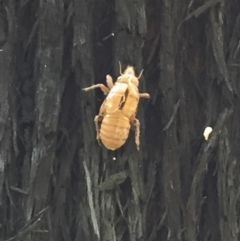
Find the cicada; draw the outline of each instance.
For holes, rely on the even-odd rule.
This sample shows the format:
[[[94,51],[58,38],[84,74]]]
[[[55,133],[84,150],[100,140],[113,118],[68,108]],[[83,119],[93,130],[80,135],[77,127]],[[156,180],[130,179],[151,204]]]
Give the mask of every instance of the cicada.
[[[131,125],[135,126],[135,141],[138,151],[140,146],[140,123],[136,116],[139,102],[140,98],[150,98],[150,95],[147,93],[140,93],[138,88],[139,84],[139,80],[143,72],[143,69],[138,77],[135,74],[135,70],[133,66],[128,66],[122,74],[121,65],[120,66],[120,75],[114,84],[111,76],[109,75],[106,76],[106,82],[107,86],[101,84],[97,84],[83,89],[84,91],[88,91],[96,88],[100,88],[107,97],[102,104],[100,108],[99,113],[94,120],[96,128],[97,134],[97,140],[102,142],[106,148],[113,151],[119,148],[124,145],[128,138],[130,131]]]

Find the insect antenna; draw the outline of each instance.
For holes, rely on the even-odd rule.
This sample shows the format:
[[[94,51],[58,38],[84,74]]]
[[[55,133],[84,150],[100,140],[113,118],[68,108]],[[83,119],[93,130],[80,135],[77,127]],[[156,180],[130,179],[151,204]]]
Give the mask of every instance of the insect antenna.
[[[144,69],[142,69],[138,77],[136,78],[139,79],[140,79],[143,73]]]
[[[123,75],[122,71],[121,62],[119,61],[120,74],[121,75]]]

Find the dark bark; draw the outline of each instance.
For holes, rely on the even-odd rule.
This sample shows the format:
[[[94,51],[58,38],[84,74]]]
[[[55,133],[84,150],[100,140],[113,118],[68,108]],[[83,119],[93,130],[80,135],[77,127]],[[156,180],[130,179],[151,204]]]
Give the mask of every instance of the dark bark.
[[[149,241],[159,240],[200,241],[239,240],[239,181],[240,131],[239,71],[240,3],[235,0],[184,1],[164,0],[136,1],[132,0],[114,1],[59,0],[23,1],[4,0],[0,2],[0,183],[0,240],[93,240],[110,241],[114,240]],[[141,143],[140,152],[136,149],[133,130],[123,148],[112,152],[97,143],[94,121],[104,97],[100,90],[84,92],[80,89],[96,83],[104,83],[107,73],[116,79],[119,75],[119,60],[124,68],[128,65],[134,65],[138,75],[144,67],[144,73],[139,86],[140,92],[150,92],[151,100],[140,100],[137,117],[141,124]],[[208,142],[204,141],[202,134],[206,126],[214,127]]]

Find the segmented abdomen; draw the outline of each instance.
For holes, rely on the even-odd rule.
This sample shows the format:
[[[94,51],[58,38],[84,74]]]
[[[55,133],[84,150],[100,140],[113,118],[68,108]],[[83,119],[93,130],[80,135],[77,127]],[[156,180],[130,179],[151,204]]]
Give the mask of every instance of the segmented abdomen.
[[[130,129],[130,122],[128,118],[120,113],[121,112],[117,111],[114,113],[110,114],[106,114],[103,119],[100,130],[100,138],[105,147],[110,150],[115,150],[121,147],[126,141],[128,137]]]

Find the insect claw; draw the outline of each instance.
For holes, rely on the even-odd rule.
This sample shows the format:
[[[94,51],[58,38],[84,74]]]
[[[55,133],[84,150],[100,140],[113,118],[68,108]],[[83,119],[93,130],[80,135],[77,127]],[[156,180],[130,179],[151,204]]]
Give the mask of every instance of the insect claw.
[[[98,137],[96,138],[100,146],[101,146],[100,137],[96,136]]]
[[[147,93],[141,93],[139,94],[140,98],[150,98],[150,95]]]

